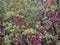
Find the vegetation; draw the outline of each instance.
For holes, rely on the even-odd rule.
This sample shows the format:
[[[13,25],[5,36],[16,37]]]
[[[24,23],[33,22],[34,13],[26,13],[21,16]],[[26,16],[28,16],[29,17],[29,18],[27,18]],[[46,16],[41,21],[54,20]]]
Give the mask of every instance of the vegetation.
[[[37,4],[36,0],[1,0],[0,3],[1,3],[0,6],[0,44],[5,45],[60,45],[59,38],[60,40],[59,35],[60,31],[59,26],[59,22],[57,21],[59,21],[57,17],[59,15],[58,12],[59,9],[54,6],[56,5],[52,5],[51,8],[44,8],[40,9],[37,5]]]

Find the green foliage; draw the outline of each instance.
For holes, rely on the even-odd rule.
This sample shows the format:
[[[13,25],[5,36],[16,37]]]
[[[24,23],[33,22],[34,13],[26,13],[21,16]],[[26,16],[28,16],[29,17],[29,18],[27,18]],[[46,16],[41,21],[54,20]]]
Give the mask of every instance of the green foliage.
[[[52,7],[53,12],[54,10],[55,12],[56,7],[54,4]]]
[[[19,17],[19,14],[17,12],[13,11],[10,11],[6,13],[4,17],[4,20],[6,20],[13,16],[15,17]]]
[[[6,45],[10,45],[10,41],[11,42],[8,35],[5,35],[4,38],[4,42]]]
[[[14,25],[10,24],[12,23],[6,22],[2,24],[4,25],[2,26],[5,26],[5,29],[11,32],[15,32],[13,31],[17,32],[20,32],[20,30],[18,26]]]
[[[34,34],[35,33],[34,29],[30,28],[32,29],[27,29],[21,34],[26,34],[30,33]]]
[[[59,33],[60,31],[58,24],[56,24],[56,28]]]

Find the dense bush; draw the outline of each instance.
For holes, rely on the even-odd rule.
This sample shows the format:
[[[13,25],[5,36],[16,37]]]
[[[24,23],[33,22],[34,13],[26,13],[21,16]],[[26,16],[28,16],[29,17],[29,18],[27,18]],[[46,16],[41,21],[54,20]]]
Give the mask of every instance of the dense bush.
[[[56,14],[56,10],[55,12],[56,9],[54,4],[52,7],[52,9],[46,9],[48,8],[44,9],[46,8],[40,9],[38,5],[37,7],[37,3],[36,0],[1,0],[0,3],[1,3],[0,6],[0,44],[1,44],[5,45],[3,44],[8,45],[60,45],[59,42],[58,38],[58,34],[56,33],[60,32],[59,29],[60,31],[58,24],[58,22],[56,22],[56,18],[54,18]]]

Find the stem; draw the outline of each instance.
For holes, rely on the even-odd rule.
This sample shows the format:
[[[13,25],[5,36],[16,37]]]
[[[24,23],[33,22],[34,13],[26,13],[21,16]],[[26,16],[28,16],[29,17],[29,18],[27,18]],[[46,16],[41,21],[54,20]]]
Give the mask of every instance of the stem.
[[[53,28],[56,35],[57,35],[56,27],[55,26],[53,22]]]

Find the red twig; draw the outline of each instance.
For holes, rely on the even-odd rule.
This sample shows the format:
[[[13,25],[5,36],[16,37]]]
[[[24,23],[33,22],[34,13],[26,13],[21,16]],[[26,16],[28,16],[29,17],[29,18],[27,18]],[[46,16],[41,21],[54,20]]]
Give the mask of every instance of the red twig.
[[[58,13],[58,9],[56,9],[56,14],[53,21],[54,22],[58,21],[57,20]],[[55,26],[53,22],[53,26],[55,34],[57,35],[56,27]]]
[[[16,25],[19,26],[19,27],[21,30],[22,33],[24,30],[22,26],[22,22],[24,22],[24,23],[27,27],[29,30],[31,28],[29,24],[28,26],[28,24],[25,19],[26,18],[19,18],[13,17],[11,21],[11,23]]]

